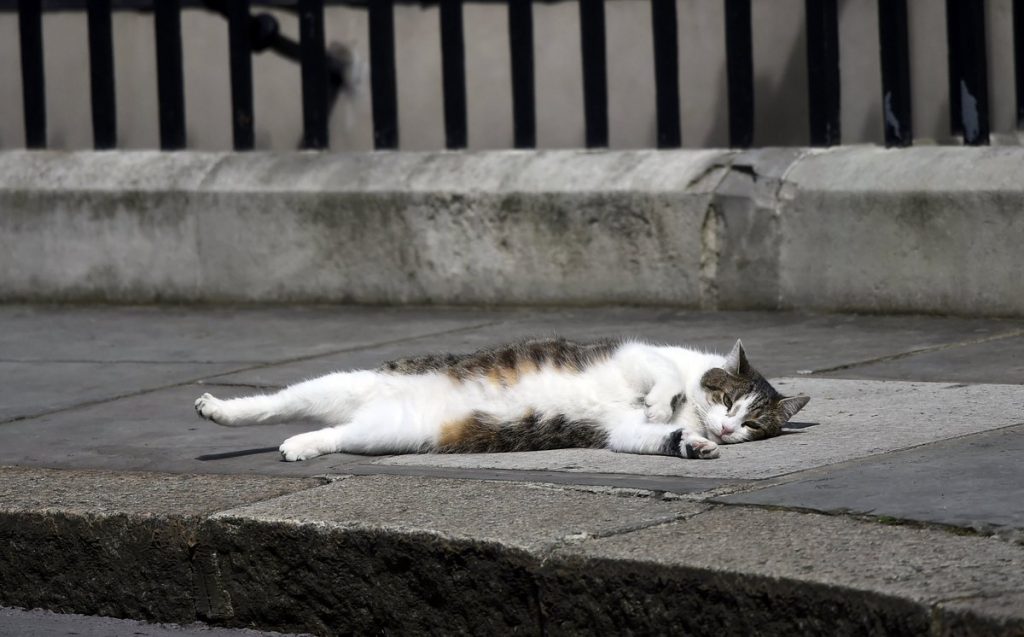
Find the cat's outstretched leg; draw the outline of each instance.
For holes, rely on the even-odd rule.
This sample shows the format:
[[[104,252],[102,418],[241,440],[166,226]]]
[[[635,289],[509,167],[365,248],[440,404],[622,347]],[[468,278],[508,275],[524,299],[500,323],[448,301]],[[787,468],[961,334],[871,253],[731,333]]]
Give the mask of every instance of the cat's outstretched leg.
[[[665,455],[697,459],[713,459],[719,457],[718,444],[677,425],[646,422],[643,416],[637,411],[618,419],[608,429],[608,449],[618,452],[651,455]]]
[[[332,453],[341,451],[341,441],[342,425],[296,435],[289,438],[282,443],[278,449],[284,461],[301,461]]]
[[[381,383],[378,373],[367,371],[332,374],[290,386],[274,394],[260,395],[223,400],[206,393],[195,401],[195,410],[202,417],[224,426],[243,426],[269,424],[298,420],[311,420],[327,423],[342,423],[348,420],[363,403],[367,399],[373,396]]]
[[[370,404],[359,411],[349,424],[327,428],[290,437],[278,448],[285,461],[304,460],[327,454],[340,452],[373,455],[392,453],[414,453],[420,451],[433,442],[436,435],[436,428],[431,427],[412,406],[398,402]]]

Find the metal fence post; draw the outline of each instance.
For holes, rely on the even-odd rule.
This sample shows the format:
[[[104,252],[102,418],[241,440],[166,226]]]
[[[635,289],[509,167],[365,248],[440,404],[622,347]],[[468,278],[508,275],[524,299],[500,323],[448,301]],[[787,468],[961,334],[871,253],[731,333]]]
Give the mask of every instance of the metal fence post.
[[[112,33],[111,0],[87,0],[90,71],[91,101],[94,146],[97,150],[114,148],[116,144],[116,107]]]
[[[254,118],[253,95],[252,60],[250,31],[251,27],[250,16],[250,0],[228,0],[230,74],[231,85],[233,142],[235,151],[253,150],[254,145]]]
[[[808,84],[811,146],[830,146],[839,144],[841,139],[840,120],[840,82],[838,16],[836,0],[806,0]]]
[[[652,0],[652,32],[654,51],[657,115],[657,143],[659,148],[678,148],[682,142],[681,135],[677,22],[677,16],[675,0]]]
[[[913,129],[912,125],[908,39],[907,9],[905,0],[878,0],[879,33],[881,56],[882,93],[885,140],[886,146],[910,146],[913,142]]]
[[[754,132],[754,97],[752,43],[751,10],[750,0],[725,0],[725,34],[727,61],[727,77],[729,109],[730,146],[740,148],[746,148],[752,145]]]
[[[42,22],[42,0],[19,0],[18,6],[23,102],[23,112],[26,148],[41,149],[46,147],[46,105],[43,57]]]
[[[307,149],[324,149],[328,147],[328,78],[325,51],[323,0],[298,0],[298,13],[300,32],[300,61],[301,65],[304,133],[303,147]]]
[[[159,103],[159,121],[161,145],[161,150],[179,150],[186,146],[184,88],[180,16],[180,0],[159,0],[154,3],[154,21],[156,44],[158,95]]]

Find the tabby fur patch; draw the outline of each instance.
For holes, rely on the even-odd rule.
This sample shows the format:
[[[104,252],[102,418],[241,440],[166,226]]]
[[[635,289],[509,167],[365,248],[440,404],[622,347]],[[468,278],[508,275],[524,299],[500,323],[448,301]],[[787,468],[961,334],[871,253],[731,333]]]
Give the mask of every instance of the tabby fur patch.
[[[430,354],[386,362],[376,370],[387,373],[416,375],[441,372],[458,381],[480,378],[485,378],[496,384],[507,386],[517,383],[521,376],[549,367],[580,372],[598,362],[608,359],[623,342],[619,339],[605,339],[580,344],[560,337],[527,340],[465,354]]]
[[[561,415],[544,418],[532,412],[513,422],[503,422],[484,412],[475,412],[465,418],[445,423],[442,427],[437,445],[429,451],[441,453],[490,453],[520,451],[532,451],[571,448],[604,448],[607,442],[607,433],[593,421],[573,420]]]

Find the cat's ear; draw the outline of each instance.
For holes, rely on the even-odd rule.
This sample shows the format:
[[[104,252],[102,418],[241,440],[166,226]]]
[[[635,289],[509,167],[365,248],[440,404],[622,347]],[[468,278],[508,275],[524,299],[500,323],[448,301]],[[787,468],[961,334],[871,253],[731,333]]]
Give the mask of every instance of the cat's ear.
[[[731,374],[742,376],[747,374],[750,369],[741,341],[737,340],[734,346],[726,358],[724,369]]]
[[[724,370],[719,368],[712,368],[705,373],[701,379],[701,386],[708,390],[717,390],[726,386],[729,381],[728,373]]]
[[[784,416],[785,421],[789,420],[809,402],[810,397],[801,395],[799,396],[783,398],[778,404],[779,409]]]

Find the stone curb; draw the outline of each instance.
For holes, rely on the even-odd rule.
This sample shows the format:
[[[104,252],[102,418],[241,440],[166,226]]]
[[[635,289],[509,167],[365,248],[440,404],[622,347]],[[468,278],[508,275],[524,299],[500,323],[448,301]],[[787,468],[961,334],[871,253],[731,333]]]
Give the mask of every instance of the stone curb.
[[[18,469],[2,483],[19,482],[24,496],[0,509],[0,604],[179,623],[200,620],[223,625],[332,634],[390,631],[496,634],[723,633],[795,634],[1022,634],[1024,627],[1020,582],[1024,548],[992,538],[959,536],[935,530],[885,526],[839,517],[581,492],[554,487],[386,476],[350,478],[319,487],[307,481],[220,476],[173,476]],[[79,486],[64,490],[62,507],[46,501],[54,486],[69,479]],[[250,504],[215,512],[245,491]],[[560,511],[559,520],[535,516],[545,510]],[[155,494],[152,513],[142,507],[147,494]],[[466,503],[462,511],[444,507],[453,502]]]
[[[503,151],[468,153],[310,153],[2,152],[0,163],[0,301],[445,303],[449,304],[657,304],[714,309],[793,309],[1024,316],[1024,280],[1019,275],[1019,247],[1024,241],[1024,183],[1018,178],[1024,148],[921,147],[895,150],[843,146],[833,150],[765,149],[754,151]]]

